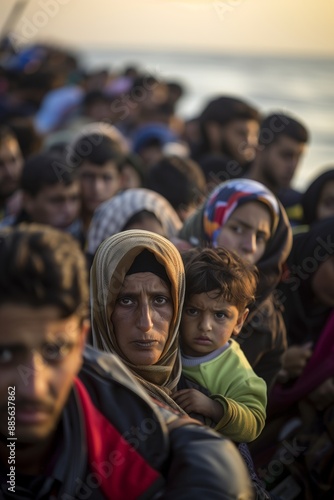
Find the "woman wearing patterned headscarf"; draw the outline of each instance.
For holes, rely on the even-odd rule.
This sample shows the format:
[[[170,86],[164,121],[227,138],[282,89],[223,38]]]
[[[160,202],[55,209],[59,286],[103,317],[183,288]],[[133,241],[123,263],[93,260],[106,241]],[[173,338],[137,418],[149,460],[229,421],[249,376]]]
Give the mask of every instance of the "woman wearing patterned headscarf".
[[[117,234],[105,240],[96,252],[91,271],[91,311],[93,345],[101,350],[117,354],[145,388],[151,396],[179,410],[179,408],[170,396],[176,387],[181,373],[178,330],[183,305],[185,281],[182,259],[175,246],[162,236],[147,231],[137,230],[129,230]]]
[[[137,228],[149,230],[157,233],[170,239],[175,236],[182,226],[182,222],[173,208],[167,200],[162,196],[154,191],[143,188],[134,188],[125,190],[99,206],[94,215],[89,230],[87,244],[87,254],[94,255],[98,247],[102,241],[111,236],[126,229],[133,229]]]
[[[286,348],[286,333],[281,313],[274,297],[273,292],[281,277],[283,265],[287,258],[291,248],[292,238],[291,230],[285,210],[273,194],[263,184],[247,179],[234,179],[218,185],[208,197],[199,211],[186,222],[180,232],[179,237],[195,246],[223,246],[229,250],[234,251],[258,267],[260,277],[257,292],[257,301],[247,320],[241,333],[237,339],[255,372],[266,381],[269,390],[271,388],[281,367],[281,356]]]

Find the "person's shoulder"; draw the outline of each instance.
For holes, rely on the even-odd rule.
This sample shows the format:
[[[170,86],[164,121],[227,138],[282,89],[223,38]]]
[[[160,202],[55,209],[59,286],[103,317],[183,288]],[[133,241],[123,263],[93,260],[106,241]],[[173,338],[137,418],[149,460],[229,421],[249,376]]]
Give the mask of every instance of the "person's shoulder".
[[[278,191],[277,196],[283,205],[285,207],[289,207],[300,203],[301,202],[302,194],[301,192],[293,188],[289,187],[290,188],[283,188]]]

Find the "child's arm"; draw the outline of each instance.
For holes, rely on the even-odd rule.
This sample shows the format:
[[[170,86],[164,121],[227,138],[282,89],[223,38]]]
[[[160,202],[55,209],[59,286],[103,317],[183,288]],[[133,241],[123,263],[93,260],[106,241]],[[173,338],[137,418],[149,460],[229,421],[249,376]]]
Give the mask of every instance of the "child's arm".
[[[260,378],[255,376],[250,379],[245,381],[242,385],[232,388],[226,396],[216,394],[210,395],[214,400],[222,405],[223,409],[223,415],[221,419],[217,424],[215,428],[217,431],[237,442],[251,442],[260,434],[265,424],[266,412],[266,386],[264,381]]]
[[[195,389],[191,388],[192,389],[185,389],[177,391],[173,396],[173,398],[178,405],[185,411],[189,414],[194,412],[204,416],[212,419],[216,424],[222,419],[224,412],[223,407],[220,402],[210,398],[201,392]]]

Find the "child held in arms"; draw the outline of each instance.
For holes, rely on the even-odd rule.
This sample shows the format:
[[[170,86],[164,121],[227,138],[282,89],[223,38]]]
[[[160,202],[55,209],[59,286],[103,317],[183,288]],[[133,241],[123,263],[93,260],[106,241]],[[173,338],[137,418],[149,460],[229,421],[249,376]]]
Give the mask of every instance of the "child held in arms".
[[[249,311],[248,306],[253,302],[257,283],[257,273],[255,267],[233,253],[222,248],[191,249],[183,254],[186,274],[186,295],[180,327],[182,364],[183,376],[180,390],[174,396],[175,401],[189,414],[195,414],[219,432],[237,442],[252,442],[261,432],[265,423],[266,394],[267,390],[264,380],[255,374],[237,342],[231,338],[239,334]]]

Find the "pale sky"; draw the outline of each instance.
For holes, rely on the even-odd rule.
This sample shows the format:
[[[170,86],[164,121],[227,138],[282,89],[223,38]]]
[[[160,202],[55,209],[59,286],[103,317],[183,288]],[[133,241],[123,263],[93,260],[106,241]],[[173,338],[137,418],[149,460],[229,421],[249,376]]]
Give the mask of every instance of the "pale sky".
[[[193,51],[215,51],[223,53],[256,53],[311,56],[313,55],[334,56],[334,0],[117,0],[20,0],[26,5],[15,25],[15,32],[21,43],[39,40],[50,40],[81,48],[105,47],[111,49],[133,49]],[[1,0],[1,10],[0,29],[2,28],[16,0]]]

